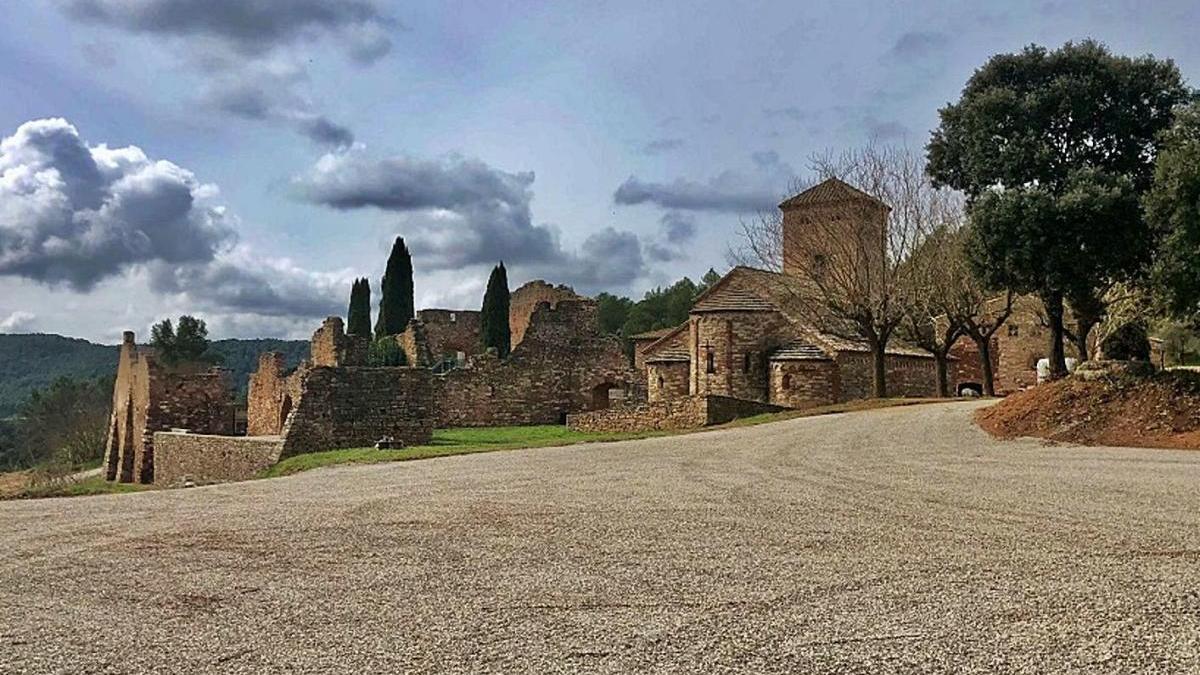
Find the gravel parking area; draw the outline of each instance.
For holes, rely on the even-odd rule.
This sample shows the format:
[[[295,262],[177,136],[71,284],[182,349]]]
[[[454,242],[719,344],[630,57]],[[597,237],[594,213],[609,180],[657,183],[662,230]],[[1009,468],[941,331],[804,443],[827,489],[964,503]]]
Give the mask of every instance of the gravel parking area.
[[[995,442],[970,422],[976,401],[869,411],[660,439],[477,455],[310,472],[293,477],[197,489],[85,498],[0,503],[0,672],[264,673],[466,672],[1200,672],[1200,452],[1048,446],[1033,441]]]

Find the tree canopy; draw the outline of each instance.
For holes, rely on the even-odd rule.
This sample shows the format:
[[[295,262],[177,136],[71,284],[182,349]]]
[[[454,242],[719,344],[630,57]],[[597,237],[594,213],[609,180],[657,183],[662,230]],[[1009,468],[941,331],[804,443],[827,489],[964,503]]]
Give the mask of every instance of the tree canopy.
[[[495,348],[500,358],[506,358],[511,350],[511,329],[509,321],[510,299],[506,269],[502,261],[492,271],[489,277],[481,309],[481,335],[484,349]]]
[[[347,333],[352,335],[371,336],[371,325],[370,286],[368,278],[359,278],[354,281],[352,285],[347,318]]]
[[[1173,126],[1160,137],[1162,149],[1157,158],[1153,186],[1145,199],[1146,217],[1162,240],[1153,267],[1153,284],[1165,312],[1175,318],[1195,322],[1200,318],[1200,102],[1181,108]]]
[[[1033,45],[1018,53],[995,55],[969,79],[959,101],[940,109],[941,122],[928,145],[929,174],[937,183],[961,190],[968,195],[973,241],[970,248],[975,270],[994,286],[1040,295],[1049,318],[1051,369],[1057,374],[1065,373],[1062,321],[1064,298],[1083,313],[1096,312],[1106,287],[1141,274],[1146,268],[1154,243],[1138,207],[1138,198],[1151,184],[1157,137],[1171,123],[1174,107],[1192,96],[1173,61],[1113,55],[1105,46],[1090,40],[1052,50]],[[1085,333],[1099,316],[1081,317],[1080,332]]]
[[[178,318],[177,329],[168,318],[151,327],[151,343],[162,362],[169,365],[200,362],[216,363],[221,361],[220,356],[209,351],[210,344],[206,322],[189,315],[184,315]]]

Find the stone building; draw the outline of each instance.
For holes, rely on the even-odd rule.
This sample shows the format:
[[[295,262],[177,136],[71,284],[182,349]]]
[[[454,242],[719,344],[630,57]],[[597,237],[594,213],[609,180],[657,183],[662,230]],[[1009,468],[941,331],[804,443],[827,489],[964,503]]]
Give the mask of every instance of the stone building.
[[[232,434],[234,426],[233,392],[227,371],[217,368],[203,368],[192,366],[169,367],[158,360],[153,349],[136,345],[134,333],[126,331],[120,346],[110,419],[103,463],[106,479],[111,481],[147,483],[156,482],[156,433],[177,429],[209,434]]]

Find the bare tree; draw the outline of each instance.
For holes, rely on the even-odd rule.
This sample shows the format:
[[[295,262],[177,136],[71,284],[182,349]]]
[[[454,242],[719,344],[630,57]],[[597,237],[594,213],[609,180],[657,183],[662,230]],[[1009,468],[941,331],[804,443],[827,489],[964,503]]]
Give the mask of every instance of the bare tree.
[[[991,342],[993,337],[1012,315],[1015,294],[1010,290],[998,296],[990,296],[986,291],[972,280],[971,284],[966,287],[968,293],[963,304],[964,313],[959,318],[963,328],[963,333],[975,343],[981,366],[983,394],[987,396],[995,396],[995,377],[992,356]]]
[[[795,184],[797,194],[831,178],[843,183],[829,184],[810,193],[812,203],[788,217],[773,211],[741,224],[740,246],[731,253],[734,262],[781,271],[793,282],[780,284],[790,293],[792,309],[819,331],[863,345],[872,356],[874,396],[887,396],[885,353],[910,304],[914,286],[907,277],[913,270],[904,263],[924,236],[945,220],[946,191],[935,189],[926,176],[924,155],[906,148],[871,144],[863,148],[839,153],[827,152],[810,158],[816,180]]]

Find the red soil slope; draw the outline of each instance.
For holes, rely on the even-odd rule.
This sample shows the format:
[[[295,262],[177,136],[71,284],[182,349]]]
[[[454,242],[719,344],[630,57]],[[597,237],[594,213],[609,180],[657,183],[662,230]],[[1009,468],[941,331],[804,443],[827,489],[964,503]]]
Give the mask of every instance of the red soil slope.
[[[1006,437],[1028,436],[1081,444],[1196,449],[1200,449],[1200,375],[1184,372],[1166,372],[1147,378],[1126,378],[1087,382],[1074,378],[1043,385],[1011,395],[997,404],[979,411],[976,418],[980,426],[995,436]]]

